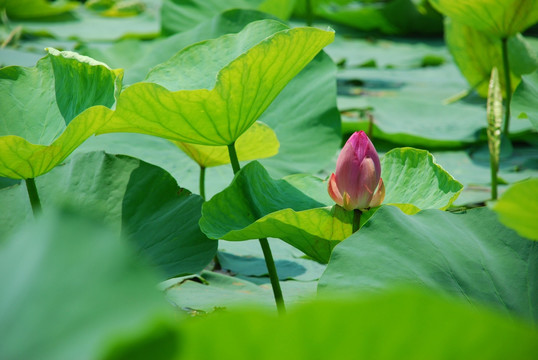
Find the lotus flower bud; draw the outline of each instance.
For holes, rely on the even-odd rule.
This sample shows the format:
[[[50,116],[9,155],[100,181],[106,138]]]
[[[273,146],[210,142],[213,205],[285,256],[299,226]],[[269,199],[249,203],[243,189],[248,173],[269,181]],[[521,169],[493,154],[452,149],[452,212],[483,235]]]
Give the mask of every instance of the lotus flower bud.
[[[328,192],[332,199],[339,205],[347,210],[352,210],[357,209],[362,210],[380,205],[384,199],[385,193],[385,188],[381,176],[381,167],[378,155],[372,143],[364,131],[360,131],[353,134],[346,143],[338,157],[336,167],[336,172],[331,175],[328,186]]]

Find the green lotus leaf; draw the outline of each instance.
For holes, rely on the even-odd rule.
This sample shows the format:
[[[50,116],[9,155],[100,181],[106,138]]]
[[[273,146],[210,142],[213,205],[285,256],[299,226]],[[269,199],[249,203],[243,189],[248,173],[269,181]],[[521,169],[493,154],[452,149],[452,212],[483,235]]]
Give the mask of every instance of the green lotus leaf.
[[[3,100],[0,104],[0,124],[0,176],[18,179],[33,178],[45,173],[61,162],[84,141],[98,130],[112,115],[110,108],[114,103],[116,94],[119,90],[122,74],[120,70],[111,70],[105,65],[87,57],[70,52],[60,52],[54,49],[49,49],[49,54],[38,62],[34,68],[26,68],[17,66],[7,67],[0,70],[0,96]]]
[[[438,209],[445,210],[452,204],[462,191],[463,185],[455,179],[439,165],[428,151],[411,148],[396,148],[386,153],[381,160],[382,178],[385,184],[386,192],[383,204],[395,205],[408,214],[416,213],[421,209]]]
[[[295,0],[228,0],[224,1],[220,0],[164,0],[161,9],[161,24],[162,32],[167,35],[184,32],[190,30],[200,24],[220,13],[233,9],[240,9],[257,10],[272,14],[286,21],[290,17],[294,4]]]
[[[201,215],[202,198],[178,186],[172,176],[160,168],[130,157],[109,155],[102,152],[91,152],[80,154],[74,154],[69,162],[36,179],[36,184],[44,209],[66,203],[71,206],[84,209],[120,233],[126,236],[141,256],[146,258],[167,278],[180,275],[199,272],[209,263],[216,253],[218,243],[209,239],[199,230],[198,221]],[[27,197],[25,185],[21,184],[0,190],[0,207],[10,208],[10,212],[3,212],[0,216],[0,227],[7,233],[31,220],[32,214]]]
[[[321,49],[333,40],[335,33],[312,28],[297,28],[281,30],[283,25],[277,21],[266,20],[249,24],[244,30],[235,35],[229,35],[196,44],[181,51],[169,61],[148,74],[148,78],[160,82],[172,83],[173,91],[155,83],[141,83],[130,86],[121,94],[114,116],[100,132],[136,132],[159,136],[173,140],[206,145],[230,145],[254,123],[293,77],[308,64]]]
[[[537,71],[530,75],[523,76],[521,82],[514,92],[512,100],[512,110],[514,114],[520,118],[528,118],[533,125],[534,129],[538,131],[538,109],[537,105],[538,93],[538,71]]]
[[[237,155],[240,161],[252,160],[265,158],[273,156],[278,153],[279,143],[275,133],[270,127],[260,122],[256,122],[244,133],[239,137],[235,144]],[[200,166],[205,168],[228,164],[230,163],[228,148],[224,146],[213,146],[192,144],[173,141],[174,145],[175,144]]]
[[[538,224],[536,220],[536,214],[538,214],[538,204],[536,200],[538,197],[538,178],[533,178],[516,183],[506,190],[506,191],[494,205],[493,209],[498,215],[501,222],[506,226],[513,229],[521,236],[534,240],[538,240]]]
[[[158,278],[154,272],[133,256],[131,248],[108,228],[98,221],[88,219],[68,211],[57,211],[51,208],[36,222],[27,223],[3,243],[0,249],[0,285],[3,289],[0,295],[0,359],[76,359],[133,358],[117,356],[128,349],[136,349],[154,359],[172,359],[178,348],[177,339],[174,335],[174,323],[169,320],[176,316],[155,288]],[[107,357],[112,354],[119,357]]]
[[[268,237],[279,238],[320,262],[327,263],[333,247],[353,233],[353,213],[334,205],[327,192],[327,183],[315,177],[304,175],[293,175],[274,181],[259,163],[253,162],[246,165],[238,174],[230,186],[203,205],[200,226],[203,232],[210,238],[238,241]],[[382,164],[382,176],[385,182],[386,194],[385,203],[395,203],[407,212],[416,213],[421,208],[447,208],[459,194],[463,186],[454,179],[433,161],[433,157],[426,151],[414,149],[396,149],[386,154]],[[365,222],[377,209],[373,209],[363,216],[361,223]]]
[[[318,285],[319,294],[354,291],[375,292],[390,288],[396,285],[411,284],[452,294],[463,298],[473,303],[481,303],[493,306],[504,312],[514,313],[532,320],[538,320],[538,243],[520,237],[513,231],[500,224],[495,213],[487,208],[480,208],[458,213],[452,213],[435,210],[424,210],[415,215],[406,215],[397,208],[383,205],[363,228],[335,248],[328,266]]]
[[[54,2],[50,2],[45,0],[0,0],[0,10],[5,10],[8,17],[15,19],[28,19],[39,18],[58,15],[68,12],[78,7],[80,3],[76,1],[69,1],[63,0]]]
[[[181,325],[181,349],[184,360],[230,358],[237,360],[258,359],[262,360],[277,359],[309,360],[314,359],[396,359],[406,360],[425,358],[445,359],[452,358],[483,358],[499,360],[509,358],[532,359],[538,350],[538,334],[533,326],[521,320],[515,320],[486,308],[468,305],[457,299],[438,294],[412,289],[395,289],[382,294],[363,296],[358,295],[351,299],[331,298],[294,306],[286,316],[279,317],[265,311],[244,308],[240,311],[222,311]],[[207,343],[207,332],[212,332],[210,347]],[[275,341],[270,347],[265,344],[268,337]]]
[[[470,85],[473,88],[483,97],[487,97],[489,79],[493,68],[496,67],[499,71],[499,76],[504,94],[506,91],[504,69],[502,57],[502,45],[500,39],[484,33],[462,23],[448,19],[445,23],[445,37],[447,45],[454,58],[455,62]],[[512,87],[515,88],[521,79],[511,71],[511,79]],[[514,38],[512,42],[521,42],[523,38]]]
[[[538,21],[538,1],[534,0],[505,0],[501,1],[493,0],[430,0],[431,4],[439,11],[449,17],[468,26],[472,27],[489,35],[499,38],[505,38],[521,32]]]

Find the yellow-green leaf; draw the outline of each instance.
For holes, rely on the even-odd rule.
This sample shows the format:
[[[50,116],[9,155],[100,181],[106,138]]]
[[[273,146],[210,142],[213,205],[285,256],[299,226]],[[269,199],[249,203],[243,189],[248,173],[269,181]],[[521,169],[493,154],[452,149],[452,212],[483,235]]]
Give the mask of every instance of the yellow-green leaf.
[[[431,4],[440,12],[457,21],[465,24],[493,36],[500,38],[508,37],[521,32],[538,21],[538,0],[430,0]]]
[[[235,35],[226,35],[217,39],[199,43],[185,49],[173,58],[186,60],[184,68],[181,63],[176,70],[168,70],[178,81],[176,86],[187,90],[172,91],[155,83],[137,83],[125,90],[120,96],[115,114],[100,132],[135,132],[158,136],[172,140],[205,145],[229,145],[238,139],[259,117],[294,76],[307,65],[322,48],[334,40],[334,32],[311,28],[297,28],[281,30],[262,39],[251,47],[243,48],[245,42],[249,42],[249,37],[276,29],[275,21],[266,20],[249,24],[243,31]],[[220,58],[229,58],[231,53],[238,56],[225,65]],[[219,70],[213,78],[204,69],[214,70],[217,66]],[[208,75],[198,80],[195,75],[203,72]],[[216,78],[215,86],[210,90],[202,86],[211,87]]]
[[[18,179],[32,178],[44,174],[62,161],[85,140],[96,132],[110,117],[112,110],[108,109],[115,103],[115,94],[119,91],[122,74],[121,70],[112,70],[104,64],[72,52],[60,52],[54,49],[49,49],[49,54],[38,62],[35,67],[29,68],[14,66],[0,69],[0,157],[0,176]]]
[[[502,58],[502,47],[500,39],[493,37],[464,24],[448,18],[445,23],[445,39],[448,47],[458,67],[471,86],[483,97],[487,97],[488,89],[488,82],[493,67],[498,67],[503,93],[505,93],[505,80],[503,63]],[[512,88],[514,89],[520,81],[520,77],[516,76],[511,72],[511,78]],[[514,39],[514,41],[522,41],[519,39]]]
[[[239,161],[245,161],[266,158],[277,155],[279,147],[279,142],[274,131],[264,123],[256,122],[242,135],[238,139],[235,144],[237,154]],[[207,168],[227,164],[230,162],[227,146],[216,146],[192,144],[176,141],[172,141],[191,158],[202,167]]]

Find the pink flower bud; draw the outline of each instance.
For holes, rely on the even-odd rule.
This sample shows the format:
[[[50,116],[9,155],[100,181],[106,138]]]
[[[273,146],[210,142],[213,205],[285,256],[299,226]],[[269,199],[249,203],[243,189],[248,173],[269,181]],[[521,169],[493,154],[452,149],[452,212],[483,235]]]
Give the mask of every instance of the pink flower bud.
[[[385,188],[381,176],[381,169],[379,157],[372,143],[364,131],[360,131],[353,134],[348,140],[342,150],[337,160],[336,168],[336,172],[331,175],[328,186],[328,192],[332,199],[339,205],[347,210],[357,209],[361,210],[380,205],[384,199],[385,193]]]

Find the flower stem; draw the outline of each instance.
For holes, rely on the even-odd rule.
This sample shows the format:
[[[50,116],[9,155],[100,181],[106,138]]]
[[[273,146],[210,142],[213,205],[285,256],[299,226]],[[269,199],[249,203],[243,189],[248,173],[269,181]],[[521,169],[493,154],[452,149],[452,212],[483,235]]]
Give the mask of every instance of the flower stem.
[[[510,110],[511,101],[512,95],[512,90],[510,72],[509,62],[508,55],[508,38],[502,38],[502,51],[503,65],[505,80],[506,99],[505,110],[505,114],[504,129],[503,131],[507,138],[509,134]]]
[[[490,154],[490,161],[491,181],[491,199],[493,200],[497,200],[498,195],[497,190],[498,186],[497,175],[497,165],[495,160],[493,154]]]
[[[269,275],[272,286],[274,296],[279,314],[285,314],[285,305],[280,286],[279,280],[271,250],[268,242],[267,238],[260,238],[259,241],[262,248],[266,265]],[[238,160],[236,151],[235,147],[235,143],[231,143],[233,144],[228,145],[228,151],[231,163],[233,170],[235,176],[240,169],[240,165]]]
[[[41,204],[37,190],[34,178],[27,178],[29,179],[25,179],[26,186],[31,205],[34,216],[35,217],[37,217],[41,212],[42,211]]]
[[[199,191],[200,195],[205,202],[205,178],[206,168],[200,165],[199,187]]]
[[[353,222],[352,232],[354,233],[359,230],[360,226],[360,220],[362,212],[360,210],[356,209],[352,211],[354,211]]]

